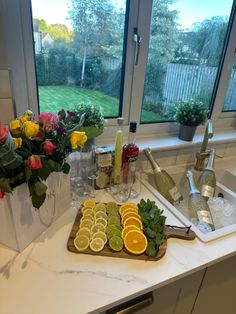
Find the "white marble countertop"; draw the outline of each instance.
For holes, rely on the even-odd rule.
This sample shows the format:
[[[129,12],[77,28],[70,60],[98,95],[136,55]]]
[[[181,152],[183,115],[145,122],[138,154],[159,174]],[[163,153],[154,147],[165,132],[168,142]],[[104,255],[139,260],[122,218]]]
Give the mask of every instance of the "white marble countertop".
[[[176,239],[168,239],[167,251],[165,256],[158,261],[144,261],[106,257],[72,253],[67,250],[66,245],[77,211],[74,209],[70,209],[58,219],[40,236],[20,254],[0,245],[0,314],[43,314],[98,313],[120,303],[169,283],[205,267],[235,254],[236,244],[236,234],[232,234],[223,238],[205,244],[196,239],[192,241],[187,241]],[[168,224],[181,224],[173,215],[165,211]],[[106,193],[100,192],[95,200],[106,202],[110,200]],[[142,197],[155,200],[151,193],[142,186]],[[164,209],[161,203],[160,207]]]

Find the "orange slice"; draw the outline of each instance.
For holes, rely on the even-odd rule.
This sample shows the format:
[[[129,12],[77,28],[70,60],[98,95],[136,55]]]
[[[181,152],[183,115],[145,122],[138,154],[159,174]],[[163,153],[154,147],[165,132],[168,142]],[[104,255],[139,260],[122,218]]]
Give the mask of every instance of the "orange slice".
[[[124,244],[127,251],[133,254],[138,255],[144,253],[147,247],[147,239],[145,235],[140,231],[136,230],[131,230],[125,235],[124,240]]]
[[[140,231],[140,230],[137,226],[133,225],[129,225],[131,226],[126,226],[122,231],[122,238],[123,240],[125,236],[129,231],[133,230],[137,230]]]
[[[120,214],[122,215],[124,210],[128,208],[134,208],[138,209],[138,208],[137,204],[133,203],[126,203],[122,205],[119,210]]]
[[[139,214],[133,212],[129,212],[125,214],[122,218],[122,224],[123,226],[125,222],[128,218],[132,217],[136,218],[141,221],[141,218]]]
[[[138,214],[138,209],[134,208],[128,208],[124,210],[123,209],[122,216],[122,217],[127,213],[133,212]]]
[[[127,225],[132,225],[136,226],[140,229],[142,230],[143,228],[142,222],[140,221],[141,220],[135,217],[129,217],[129,219],[128,217],[124,223],[124,227],[129,226]]]

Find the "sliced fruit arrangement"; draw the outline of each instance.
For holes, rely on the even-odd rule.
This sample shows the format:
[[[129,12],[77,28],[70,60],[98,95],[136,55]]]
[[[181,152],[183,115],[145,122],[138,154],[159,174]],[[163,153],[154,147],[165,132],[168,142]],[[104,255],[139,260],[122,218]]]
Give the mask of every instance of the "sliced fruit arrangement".
[[[112,250],[117,252],[122,250],[123,248],[122,230],[121,222],[121,218],[119,212],[119,206],[114,202],[109,202],[106,207],[107,217],[108,215],[106,231],[107,237],[109,241],[109,246]]]
[[[102,203],[95,203],[94,200],[88,199],[83,204],[81,210],[82,216],[80,220],[80,224],[74,240],[74,245],[79,252],[83,252],[87,249],[90,248],[92,251],[97,252],[101,251],[104,247],[107,241],[106,231],[107,221],[106,206]]]

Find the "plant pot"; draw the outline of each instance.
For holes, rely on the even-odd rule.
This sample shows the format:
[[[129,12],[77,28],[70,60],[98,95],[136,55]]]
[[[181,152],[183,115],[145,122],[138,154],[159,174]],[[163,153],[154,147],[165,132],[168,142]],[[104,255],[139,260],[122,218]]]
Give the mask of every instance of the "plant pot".
[[[192,126],[180,125],[179,132],[179,136],[178,134],[179,139],[183,140],[184,141],[192,141],[193,138],[197,127],[196,126]]]
[[[63,213],[70,207],[70,193],[69,176],[62,173],[54,173],[56,172],[50,174],[50,175],[46,181],[47,187],[47,196],[45,201],[39,209],[35,209],[32,205],[31,198],[29,192],[28,186],[26,183],[22,184],[14,189],[12,194],[5,194],[4,198],[0,200],[0,243],[1,243],[15,250],[20,252],[34,240],[38,236],[44,231]]]

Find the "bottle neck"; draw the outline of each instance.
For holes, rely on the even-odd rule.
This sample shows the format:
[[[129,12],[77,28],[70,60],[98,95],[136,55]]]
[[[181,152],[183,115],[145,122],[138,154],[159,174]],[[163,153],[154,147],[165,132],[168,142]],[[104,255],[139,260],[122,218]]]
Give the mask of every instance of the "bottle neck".
[[[159,165],[154,159],[151,153],[151,150],[149,149],[145,149],[144,152],[149,161],[154,172],[155,173],[161,172],[162,171],[160,166]]]
[[[214,165],[215,151],[216,150],[212,149],[209,155],[209,157],[207,165],[205,169],[209,170],[214,171]]]
[[[136,137],[136,133],[134,132],[129,132],[128,140],[128,144],[135,144]]]
[[[200,194],[200,191],[198,190],[194,181],[193,175],[191,171],[188,171],[187,174],[188,181],[190,190],[190,195],[193,194]]]

